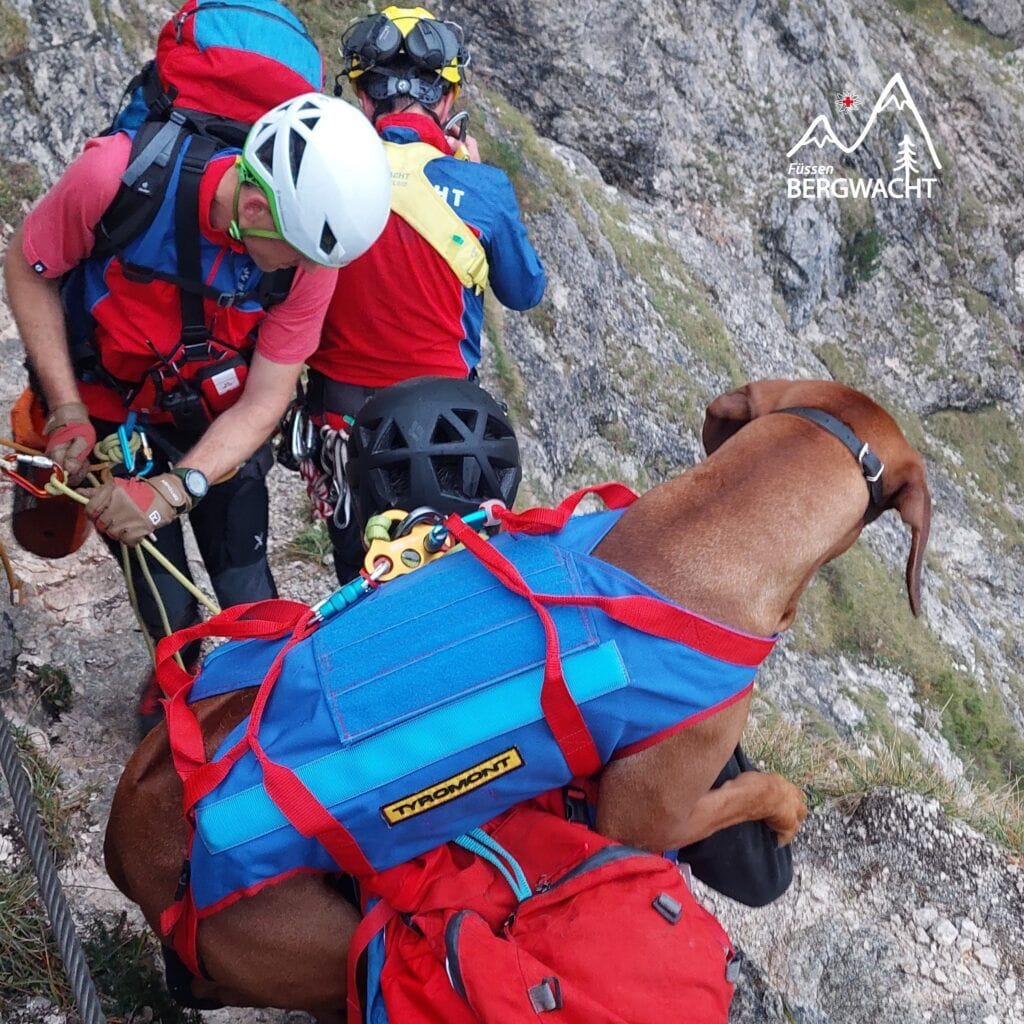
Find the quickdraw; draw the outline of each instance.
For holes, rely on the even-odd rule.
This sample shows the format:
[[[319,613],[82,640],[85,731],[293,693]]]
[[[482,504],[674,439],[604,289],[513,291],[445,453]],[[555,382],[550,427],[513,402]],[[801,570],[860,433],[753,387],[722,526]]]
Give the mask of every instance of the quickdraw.
[[[292,419],[292,450],[298,459],[299,472],[305,482],[315,518],[333,522],[338,529],[345,529],[351,521],[351,493],[346,481],[347,443],[353,420],[346,416],[343,428],[335,429],[325,424],[318,429],[307,414],[300,412]]]

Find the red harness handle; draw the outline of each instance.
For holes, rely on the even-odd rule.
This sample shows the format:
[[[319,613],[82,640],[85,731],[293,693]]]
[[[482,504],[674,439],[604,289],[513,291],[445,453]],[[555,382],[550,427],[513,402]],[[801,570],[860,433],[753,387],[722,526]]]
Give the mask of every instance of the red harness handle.
[[[445,524],[457,541],[461,542],[506,588],[526,599],[540,618],[545,633],[545,660],[541,699],[541,706],[547,723],[572,775],[586,778],[600,770],[602,761],[586,722],[566,683],[562,669],[558,635],[552,616],[544,606],[544,595],[535,594],[513,564],[455,515],[448,517]],[[567,497],[556,509],[537,507],[518,513],[496,508],[495,516],[506,530],[534,535],[552,533],[562,529],[583,499],[591,493],[602,499],[610,509],[624,508],[636,500],[636,494],[622,484],[613,482],[584,488]]]

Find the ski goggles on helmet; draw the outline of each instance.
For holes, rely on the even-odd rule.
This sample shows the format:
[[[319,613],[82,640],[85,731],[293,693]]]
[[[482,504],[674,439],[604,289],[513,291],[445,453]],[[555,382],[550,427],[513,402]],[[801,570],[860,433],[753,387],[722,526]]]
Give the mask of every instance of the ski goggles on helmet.
[[[340,52],[346,66],[343,74],[355,79],[369,70],[386,71],[386,65],[400,55],[404,62],[416,69],[434,73],[454,85],[461,82],[461,71],[469,62],[462,29],[457,23],[437,20],[424,8],[400,8],[392,6],[380,13],[358,21],[348,28],[343,37]]]

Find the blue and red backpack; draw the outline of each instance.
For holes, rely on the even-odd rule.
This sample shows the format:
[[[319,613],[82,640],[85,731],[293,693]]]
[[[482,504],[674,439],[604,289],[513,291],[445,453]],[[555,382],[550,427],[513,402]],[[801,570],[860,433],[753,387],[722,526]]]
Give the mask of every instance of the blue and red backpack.
[[[240,273],[210,275],[204,271],[210,261],[199,230],[199,185],[210,161],[239,152],[252,124],[269,109],[295,96],[321,90],[324,72],[320,53],[301,21],[277,0],[188,0],[160,31],[155,56],[129,83],[119,112],[105,134],[124,132],[132,137],[131,155],[118,193],[98,224],[92,256],[66,278],[63,293],[72,353],[78,379],[117,392],[125,404],[144,409],[159,405],[162,382],[192,381],[210,419],[241,394],[254,330],[266,309],[288,296],[294,270],[264,274],[253,264]],[[182,333],[174,351],[140,355],[153,370],[139,379],[140,352],[117,352],[118,332],[106,334],[102,359],[93,342],[96,322],[92,314],[115,282],[134,290],[160,281],[179,290]],[[231,338],[213,338],[208,329],[212,306],[229,312]],[[206,379],[219,371],[218,386]]]

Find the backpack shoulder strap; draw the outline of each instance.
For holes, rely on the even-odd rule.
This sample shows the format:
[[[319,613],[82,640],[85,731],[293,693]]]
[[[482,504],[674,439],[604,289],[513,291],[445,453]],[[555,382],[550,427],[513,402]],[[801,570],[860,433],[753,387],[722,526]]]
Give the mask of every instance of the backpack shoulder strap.
[[[201,242],[199,227],[199,200],[201,180],[205,169],[218,147],[214,140],[205,136],[192,136],[181,165],[175,202],[175,230],[178,277],[185,281],[202,285]],[[182,323],[181,338],[184,359],[207,357],[209,334],[206,323],[203,293],[180,286],[179,291]]]
[[[140,127],[133,138],[129,161],[114,199],[101,218],[95,233],[96,237],[92,255],[102,257],[117,253],[149,227],[160,208],[178,155],[187,135],[181,120],[173,118],[165,122],[147,122]]]
[[[481,294],[487,286],[489,271],[486,253],[477,236],[455,212],[429,181],[424,170],[427,164],[441,156],[435,148],[425,143],[398,143],[384,142],[392,174],[391,210],[404,220],[438,252],[464,286]]]
[[[282,302],[289,294],[293,283],[296,271],[296,267],[290,267],[263,274],[256,290],[256,300],[265,310]]]

